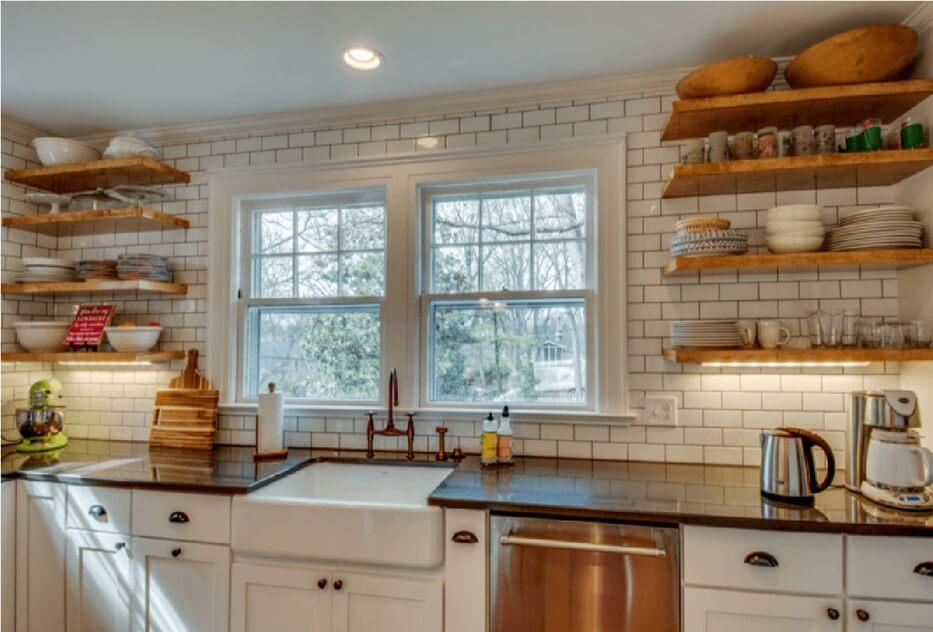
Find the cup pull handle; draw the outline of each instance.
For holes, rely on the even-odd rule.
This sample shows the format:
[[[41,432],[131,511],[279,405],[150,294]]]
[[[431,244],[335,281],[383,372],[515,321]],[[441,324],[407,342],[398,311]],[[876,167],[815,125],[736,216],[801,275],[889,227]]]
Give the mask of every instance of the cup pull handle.
[[[933,577],[933,561],[926,561],[918,564],[914,567],[913,572],[922,576],[929,577]]]
[[[88,514],[93,517],[98,519],[108,514],[106,510],[102,505],[96,504],[89,507]]]
[[[452,542],[456,543],[471,544],[475,544],[479,541],[477,537],[474,533],[465,530],[461,530],[453,534],[452,538]]]
[[[775,568],[779,566],[778,560],[772,554],[762,551],[755,551],[748,554],[744,559],[744,563],[747,564],[758,567],[762,567]]]
[[[186,523],[190,522],[188,515],[184,512],[178,511],[170,513],[169,520],[170,523]]]

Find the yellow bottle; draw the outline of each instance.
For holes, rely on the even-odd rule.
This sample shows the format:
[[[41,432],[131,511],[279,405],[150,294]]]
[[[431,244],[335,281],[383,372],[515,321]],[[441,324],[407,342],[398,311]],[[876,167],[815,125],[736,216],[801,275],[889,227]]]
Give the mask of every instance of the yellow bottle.
[[[490,412],[483,423],[483,430],[481,440],[481,464],[484,466],[492,466],[497,464],[497,424],[492,414]]]

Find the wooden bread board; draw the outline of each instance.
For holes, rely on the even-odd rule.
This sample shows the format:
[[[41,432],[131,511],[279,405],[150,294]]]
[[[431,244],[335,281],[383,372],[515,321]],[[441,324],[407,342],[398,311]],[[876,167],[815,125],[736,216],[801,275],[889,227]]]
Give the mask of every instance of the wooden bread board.
[[[188,355],[188,364],[181,374],[169,382],[172,388],[159,390],[156,394],[150,438],[150,445],[158,446],[203,449],[207,450],[212,449],[215,436],[219,391],[211,389],[209,383],[197,370],[197,350],[191,350]]]

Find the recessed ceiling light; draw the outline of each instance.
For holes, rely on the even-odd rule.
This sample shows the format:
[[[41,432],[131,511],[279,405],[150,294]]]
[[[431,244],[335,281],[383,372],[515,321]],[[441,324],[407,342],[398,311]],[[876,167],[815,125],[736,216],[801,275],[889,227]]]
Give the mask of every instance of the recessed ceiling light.
[[[344,62],[350,67],[361,70],[373,70],[381,66],[384,58],[380,52],[370,47],[364,46],[353,46],[348,48],[344,51],[343,58]]]

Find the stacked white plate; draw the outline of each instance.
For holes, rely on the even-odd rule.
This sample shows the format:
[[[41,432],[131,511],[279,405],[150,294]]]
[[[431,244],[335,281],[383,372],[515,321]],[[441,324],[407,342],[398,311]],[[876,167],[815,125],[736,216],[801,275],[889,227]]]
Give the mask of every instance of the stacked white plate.
[[[819,250],[824,243],[824,229],[822,221],[823,211],[820,205],[801,204],[774,207],[768,210],[766,222],[766,246],[775,253],[809,252]]]
[[[77,262],[64,259],[32,257],[27,257],[22,259],[24,271],[15,275],[15,282],[20,283],[74,281],[76,277],[76,268]]]
[[[905,206],[888,205],[875,208],[856,211],[841,219],[840,226],[829,233],[827,244],[829,250],[837,251],[871,249],[920,248],[922,244],[922,223],[914,221],[912,210]]]
[[[671,255],[676,256],[701,256],[739,254],[747,252],[748,248],[747,236],[742,232],[735,230],[712,230],[699,232],[678,232],[671,240]]]
[[[695,321],[676,321],[671,324],[671,332],[672,344],[676,347],[741,347],[743,343],[742,336],[735,320],[699,320]]]

